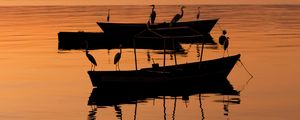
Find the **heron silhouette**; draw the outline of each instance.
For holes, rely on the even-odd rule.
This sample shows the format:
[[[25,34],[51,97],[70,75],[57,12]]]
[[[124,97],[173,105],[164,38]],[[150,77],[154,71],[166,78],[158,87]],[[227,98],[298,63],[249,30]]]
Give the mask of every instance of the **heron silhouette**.
[[[177,23],[183,16],[184,14],[183,8],[184,10],[185,6],[181,6],[181,14],[176,14],[171,21],[171,24]]]
[[[223,47],[224,51],[223,56],[223,58],[226,50],[229,57],[228,49],[229,45],[229,40],[227,40],[230,38],[228,38],[226,39],[225,39]]]
[[[119,49],[120,51],[119,52],[115,54],[114,61],[115,66],[116,64],[116,70],[120,70],[119,66],[119,62],[121,58],[122,50],[122,46],[120,43]]]
[[[226,50],[228,55],[229,55],[228,51],[229,43],[229,37],[226,36],[227,32],[226,30],[222,30],[222,34],[219,38],[219,41],[220,45],[223,45],[224,53],[223,52],[223,57],[224,57]]]
[[[108,23],[110,19],[110,9],[108,9],[107,20]]]
[[[155,9],[155,5],[154,4],[149,6],[152,6],[152,11],[150,15],[151,23],[152,24],[154,24],[156,17],[156,11],[153,9]]]
[[[97,64],[95,59],[90,53],[89,55],[88,46],[88,42],[86,42],[86,49],[85,53],[86,51],[86,56],[89,60],[91,63],[91,71],[94,71],[96,66],[97,66]]]
[[[198,12],[196,17],[198,21],[200,17],[200,7],[198,7]]]

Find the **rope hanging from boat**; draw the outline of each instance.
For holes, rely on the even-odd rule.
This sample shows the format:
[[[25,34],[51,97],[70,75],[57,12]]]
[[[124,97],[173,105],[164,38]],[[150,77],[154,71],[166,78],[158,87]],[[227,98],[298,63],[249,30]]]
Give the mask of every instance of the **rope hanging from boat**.
[[[238,60],[246,71],[251,77],[247,80],[246,84],[243,86],[239,92],[243,91],[253,77],[253,76],[245,66],[241,60],[240,58],[239,60]],[[222,43],[224,51],[223,56],[223,58],[226,50],[229,57],[228,49],[229,43],[228,37],[227,39],[224,40],[226,41],[222,41],[223,45]],[[219,31],[226,32],[226,30],[222,28],[219,22],[217,22],[218,28],[221,30]]]
[[[243,67],[251,77],[252,79],[253,76],[248,70],[242,62],[240,58],[238,61],[240,62]]]
[[[243,85],[240,91],[239,89],[239,92],[243,91],[247,85],[248,85],[250,81],[253,77],[254,76],[250,73],[241,60],[240,58],[239,60],[238,60],[246,71],[251,77],[249,78],[244,86]]]

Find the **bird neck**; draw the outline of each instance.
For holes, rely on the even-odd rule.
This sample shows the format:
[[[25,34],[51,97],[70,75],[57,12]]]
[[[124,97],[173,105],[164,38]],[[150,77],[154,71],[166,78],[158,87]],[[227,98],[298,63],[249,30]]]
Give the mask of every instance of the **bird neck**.
[[[181,10],[181,18],[184,14],[183,8],[182,7]]]

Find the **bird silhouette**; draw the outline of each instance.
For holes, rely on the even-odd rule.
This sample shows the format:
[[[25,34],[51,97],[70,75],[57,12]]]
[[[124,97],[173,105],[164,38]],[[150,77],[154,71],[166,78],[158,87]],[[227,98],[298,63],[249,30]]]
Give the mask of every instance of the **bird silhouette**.
[[[97,64],[95,59],[90,53],[89,55],[88,46],[88,42],[86,42],[86,49],[85,53],[86,51],[86,56],[89,60],[91,63],[91,71],[94,71],[95,70],[95,66],[97,66]]]
[[[198,21],[200,17],[200,7],[198,7],[198,12],[196,17]]]
[[[110,19],[110,9],[108,9],[107,20],[108,23]]]
[[[225,39],[224,44],[224,50],[228,50],[227,49],[229,45],[229,40],[227,39]]]
[[[181,14],[176,14],[171,21],[171,24],[173,24],[177,22],[183,17],[184,13],[183,8],[185,8],[185,6],[181,6]]]
[[[152,24],[154,24],[156,17],[156,11],[153,9],[155,9],[155,5],[149,5],[152,6],[152,11],[150,15],[151,23]]]
[[[121,43],[119,47],[120,51],[119,52],[115,54],[114,61],[115,66],[116,64],[116,70],[120,70],[119,66],[119,62],[121,58],[122,50],[122,46]]]
[[[224,51],[223,57],[225,53],[226,50],[229,57],[228,49],[229,43],[228,37],[227,39],[225,39],[223,47]]]

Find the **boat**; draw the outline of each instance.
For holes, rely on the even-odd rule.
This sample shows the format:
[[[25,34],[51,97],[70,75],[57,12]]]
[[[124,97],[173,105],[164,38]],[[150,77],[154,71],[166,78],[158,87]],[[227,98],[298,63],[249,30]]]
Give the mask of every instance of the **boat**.
[[[86,40],[89,44],[89,49],[112,49],[119,48],[119,45],[122,44],[122,48],[133,48],[132,39],[131,40],[117,39],[111,39],[108,37],[102,32],[89,32],[80,31],[76,32],[59,32],[58,35],[58,49],[61,50],[72,50],[85,49],[86,47]],[[164,46],[160,44],[162,40],[152,39],[150,40],[152,41],[138,40],[134,42],[136,42],[136,46],[135,47],[139,49],[147,49],[160,50],[164,49],[164,47]],[[176,42],[175,47],[178,51],[183,49],[180,43]],[[173,43],[166,43],[166,47],[165,49],[173,49]]]
[[[113,38],[120,38],[129,40],[133,38],[133,36],[140,32],[144,30],[148,27],[152,29],[162,28],[175,27],[183,27],[183,26],[192,28],[198,32],[211,38],[211,43],[215,43],[210,35],[210,32],[219,19],[206,19],[204,20],[199,20],[191,21],[179,22],[170,26],[170,23],[165,22],[161,23],[154,24],[152,25],[148,25],[144,23],[120,23],[104,22],[100,22],[102,21],[97,22],[98,25],[102,30],[105,34]]]
[[[114,108],[116,118],[123,120],[122,119],[124,115],[128,115],[125,113],[131,112],[125,109],[121,109],[125,106],[134,106],[134,113],[130,114],[129,115],[133,115],[135,120],[138,113],[138,109],[142,108],[137,105],[145,104],[149,104],[149,102],[153,102],[154,107],[157,104],[154,104],[156,100],[163,101],[157,103],[162,103],[163,113],[164,117],[166,117],[167,113],[166,109],[173,110],[172,114],[172,118],[175,119],[175,117],[177,102],[181,101],[185,103],[187,108],[191,96],[195,97],[194,98],[198,96],[199,103],[201,112],[201,116],[199,115],[203,120],[205,118],[204,111],[203,100],[204,96],[207,97],[206,94],[213,94],[220,95],[224,96],[222,100],[216,100],[215,102],[223,103],[224,113],[225,117],[229,115],[229,105],[237,104],[241,103],[240,95],[240,91],[235,90],[230,83],[228,79],[218,79],[212,80],[207,81],[198,81],[197,84],[192,84],[188,86],[182,87],[166,86],[157,88],[157,87],[150,89],[146,87],[142,87],[138,88],[134,87],[130,87],[119,85],[108,86],[100,88],[93,88],[87,103],[92,108],[88,114],[88,119],[93,120],[97,117],[97,112],[102,111],[106,109]],[[167,103],[171,103],[169,102],[173,102],[173,108],[169,109],[170,105],[167,109]],[[177,111],[179,112],[183,110]]]
[[[140,86],[152,88],[164,86],[182,85],[182,86],[186,85],[193,84],[198,81],[202,81],[214,79],[227,78],[227,77],[234,66],[239,59],[241,55],[239,54],[210,60],[202,61],[203,49],[204,43],[203,41],[202,46],[200,61],[182,64],[177,64],[176,56],[176,52],[175,50],[171,53],[174,54],[174,60],[175,64],[167,66],[165,62],[166,62],[166,51],[164,48],[164,58],[163,65],[159,67],[159,64],[155,63],[151,67],[138,69],[136,53],[136,50],[134,46],[135,64],[135,70],[131,70],[101,71],[88,71],[88,74],[91,80],[93,87],[101,87],[109,85],[124,85],[132,87],[140,87]],[[151,38],[161,39],[162,43],[166,43],[166,41],[173,41],[173,42],[177,39],[182,38],[201,37],[201,35],[194,35],[184,36],[176,34],[167,34],[169,30],[173,31],[174,28],[159,28],[159,30],[147,28],[147,29],[135,35],[134,39],[141,39],[148,38],[150,34]],[[191,29],[193,28],[183,27],[185,28],[180,27],[179,29]]]
[[[139,70],[114,71],[88,71],[93,87],[99,87],[108,85],[119,84],[131,86],[137,86],[144,85],[142,86],[148,85],[149,87],[170,85],[183,83],[179,85],[189,84],[193,84],[198,81],[205,80],[221,78],[226,78],[240,57],[240,53],[236,55],[227,57],[224,57],[212,60],[182,64],[174,65],[170,66],[160,67],[143,68]]]

